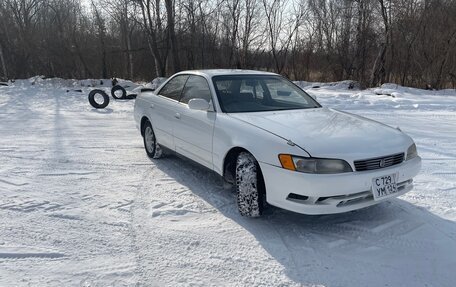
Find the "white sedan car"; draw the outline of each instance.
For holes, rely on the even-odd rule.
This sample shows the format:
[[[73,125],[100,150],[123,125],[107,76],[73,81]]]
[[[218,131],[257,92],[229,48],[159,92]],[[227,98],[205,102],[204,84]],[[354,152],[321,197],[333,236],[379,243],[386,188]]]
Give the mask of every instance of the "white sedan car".
[[[243,216],[260,217],[267,203],[282,208],[303,214],[325,214],[345,212],[373,205],[386,199],[404,194],[412,189],[413,178],[420,171],[421,161],[414,143],[410,137],[399,130],[359,116],[321,106],[317,101],[291,82],[277,74],[256,71],[236,70],[202,70],[181,72],[172,76],[154,92],[143,92],[136,98],[134,117],[143,138],[146,152],[150,158],[159,158],[164,149],[176,152],[214,171],[236,187],[238,210]]]

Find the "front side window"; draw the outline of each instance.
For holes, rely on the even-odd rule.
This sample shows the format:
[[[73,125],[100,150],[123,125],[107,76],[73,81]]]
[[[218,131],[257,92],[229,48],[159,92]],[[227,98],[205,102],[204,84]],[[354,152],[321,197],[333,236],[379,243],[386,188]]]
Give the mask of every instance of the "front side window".
[[[227,113],[271,111],[300,109],[304,109],[321,107],[314,99],[294,84],[280,76],[268,75],[229,75],[225,76],[219,76],[213,77],[213,81],[222,111]]]
[[[192,75],[188,79],[185,85],[180,102],[187,104],[191,100],[189,99],[200,98],[204,99],[208,102],[211,102],[211,94],[209,86],[205,78],[200,76],[196,76]]]
[[[178,75],[172,79],[160,90],[159,95],[178,101],[179,101],[183,89],[186,82],[189,77],[189,75]]]

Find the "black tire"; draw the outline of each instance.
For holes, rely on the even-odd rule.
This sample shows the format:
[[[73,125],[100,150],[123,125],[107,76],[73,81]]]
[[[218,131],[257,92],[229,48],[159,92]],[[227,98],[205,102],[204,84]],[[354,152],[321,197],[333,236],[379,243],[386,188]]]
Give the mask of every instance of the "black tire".
[[[131,94],[129,95],[128,95],[124,98],[126,99],[130,99],[128,100],[132,99],[136,99],[137,95],[138,94]]]
[[[98,109],[102,109],[108,106],[110,99],[109,101],[109,97],[103,90],[95,89],[90,92],[88,96],[89,103],[95,108]],[[98,93],[100,95],[103,97],[103,101],[102,103],[98,103],[95,98],[95,97]]]
[[[149,158],[154,159],[160,158],[162,155],[162,150],[156,140],[155,134],[152,127],[151,123],[148,121],[146,121],[143,127],[143,141],[145,149],[146,152]]]
[[[119,85],[115,85],[111,90],[111,94],[114,99],[125,99],[127,94],[125,89],[121,86]],[[119,91],[123,92],[122,93],[120,97],[115,93]]]
[[[236,166],[235,183],[237,198],[237,204],[239,212],[242,216],[251,217],[257,217],[262,216],[265,205],[265,187],[263,177],[257,161],[249,152],[242,152],[237,156]]]

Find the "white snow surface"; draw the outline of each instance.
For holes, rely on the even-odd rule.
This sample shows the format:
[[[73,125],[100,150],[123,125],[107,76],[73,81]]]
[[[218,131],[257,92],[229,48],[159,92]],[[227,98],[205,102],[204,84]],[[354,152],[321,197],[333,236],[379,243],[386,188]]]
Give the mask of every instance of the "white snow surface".
[[[399,127],[414,138],[423,161],[422,171],[415,179],[415,190],[405,195],[366,209],[338,215],[314,216],[301,215],[271,207],[264,217],[257,219],[242,218],[237,211],[233,190],[226,187],[221,179],[207,170],[176,156],[170,156],[157,160],[149,160],[143,149],[142,139],[135,127],[132,114],[134,101],[114,100],[103,110],[92,109],[87,100],[88,84],[97,86],[97,79],[84,82],[53,79],[34,80],[22,80],[0,88],[0,286],[454,286],[456,278],[456,96],[455,90],[427,91],[389,85],[367,90],[348,90],[346,85],[326,86],[308,85],[308,90],[325,106],[347,111]]]

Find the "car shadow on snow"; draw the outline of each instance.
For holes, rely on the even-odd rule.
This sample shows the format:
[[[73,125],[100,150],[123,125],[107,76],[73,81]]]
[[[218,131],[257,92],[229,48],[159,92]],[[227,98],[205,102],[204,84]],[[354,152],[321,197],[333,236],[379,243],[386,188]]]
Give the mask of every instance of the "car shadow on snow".
[[[351,286],[452,286],[455,277],[456,263],[456,226],[455,222],[444,219],[424,209],[401,199],[393,199],[365,209],[341,214],[313,216],[298,214],[270,206],[263,217],[251,219],[240,216],[237,211],[234,191],[223,187],[223,180],[216,174],[185,159],[171,155],[165,158],[153,161],[156,166],[170,177],[188,188],[191,192],[210,204],[224,215],[237,223],[253,235],[264,250],[268,252],[273,259],[283,266],[286,276],[298,285]]]

